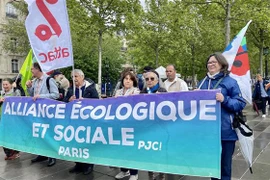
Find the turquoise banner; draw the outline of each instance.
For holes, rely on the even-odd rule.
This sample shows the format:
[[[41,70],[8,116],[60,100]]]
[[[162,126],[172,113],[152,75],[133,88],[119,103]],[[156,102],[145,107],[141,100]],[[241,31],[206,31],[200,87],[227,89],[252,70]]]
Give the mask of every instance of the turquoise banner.
[[[101,99],[89,99],[77,100],[70,103],[65,103],[47,99],[39,99],[34,101],[29,97],[7,97],[2,107],[2,116],[0,124],[0,145],[10,148],[34,154],[38,154],[70,161],[82,162],[152,171],[186,175],[210,177],[220,177],[220,156],[221,152],[220,117],[220,103],[215,100],[218,90],[154,94],[136,95],[124,97]]]

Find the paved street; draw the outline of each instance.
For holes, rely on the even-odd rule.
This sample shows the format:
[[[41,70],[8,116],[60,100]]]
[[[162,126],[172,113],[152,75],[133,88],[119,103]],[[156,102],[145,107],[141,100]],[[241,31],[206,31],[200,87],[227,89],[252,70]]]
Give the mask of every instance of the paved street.
[[[21,158],[11,161],[4,161],[4,153],[2,148],[0,148],[0,180],[113,180],[115,175],[119,172],[118,168],[107,167],[101,166],[95,166],[94,171],[91,175],[73,174],[68,173],[68,169],[75,165],[74,163],[65,161],[58,160],[56,165],[52,167],[47,167],[46,162],[31,164],[31,159],[36,156],[31,154],[25,153],[21,153]],[[270,116],[264,119],[257,115],[251,108],[252,107],[247,107],[244,112],[247,115],[248,123],[253,129],[255,133],[254,152],[254,158],[253,170],[254,174],[250,174],[246,163],[241,155],[240,150],[238,144],[237,145],[233,160],[233,179],[254,180],[270,180],[270,144],[269,146],[270,138]],[[167,180],[205,180],[211,178],[192,177],[188,176],[172,175],[167,175]],[[141,171],[139,173],[139,179],[143,180],[147,180],[148,176],[147,172]],[[127,180],[128,178],[123,179]]]

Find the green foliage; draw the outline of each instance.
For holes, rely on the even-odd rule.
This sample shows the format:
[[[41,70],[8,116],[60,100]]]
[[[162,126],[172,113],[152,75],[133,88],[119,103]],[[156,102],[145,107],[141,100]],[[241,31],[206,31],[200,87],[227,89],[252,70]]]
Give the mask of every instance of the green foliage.
[[[2,41],[2,46],[3,50],[7,52],[11,52],[17,54],[25,54],[25,55],[29,52],[30,46],[27,35],[26,30],[24,26],[24,18],[23,18],[27,11],[27,5],[22,2],[16,2],[11,4],[18,9],[20,13],[19,12],[18,18],[15,19],[11,18],[7,18],[7,23],[2,25],[1,29],[5,35],[3,40]]]
[[[136,30],[129,34],[128,38],[129,42],[129,47],[130,51],[129,54],[134,60],[135,64],[141,67],[148,65],[150,65],[153,67],[157,67],[165,62],[166,62],[166,56],[167,56],[165,52],[170,49],[170,32],[168,28],[167,16],[167,12],[169,5],[169,1],[163,0],[156,1],[150,0],[152,1],[146,1],[147,7],[147,11],[140,13],[139,21],[137,23]]]
[[[10,52],[18,54],[25,54],[25,55],[29,52],[30,46],[27,35],[26,30],[24,26],[23,22],[17,20],[11,19],[9,19],[7,24],[2,25],[3,30],[6,36],[5,37],[2,42],[3,44],[3,48],[6,52]]]
[[[121,50],[120,52],[122,45],[121,40],[117,37],[111,37],[108,35],[107,34],[104,38],[103,43],[103,58],[102,62],[103,62],[102,68],[103,66],[102,73],[102,77],[104,77],[108,76],[112,83],[115,84],[116,84],[118,79],[119,79],[119,75],[122,69],[122,67],[118,65],[126,63],[125,62],[125,60],[123,56]]]
[[[83,5],[82,7],[82,2],[78,2],[77,0],[67,0],[69,19],[72,39],[73,49],[73,55],[75,67],[83,70],[86,77],[90,78],[97,82],[98,72],[98,31],[100,27],[98,27],[98,23],[92,23],[94,22],[98,22],[97,16],[89,16],[89,11]],[[22,21],[14,20],[9,20],[6,25],[3,26],[3,30],[9,35],[2,44],[7,52],[27,54],[30,48],[29,42],[24,24],[24,18]],[[122,55],[120,51],[121,47],[121,42],[119,38],[107,34],[114,34],[112,30],[111,32],[104,32],[104,39],[103,37],[104,45],[103,50],[104,56],[103,60],[107,57],[112,68],[109,69],[110,77],[112,81],[116,81],[118,77],[121,66],[124,63]],[[27,13],[27,5],[24,3],[17,3],[16,8],[21,10],[22,16],[26,17]],[[71,68],[66,68],[61,70],[70,79],[70,74]],[[17,45],[15,49],[13,46],[13,41],[10,41],[10,37],[17,38]],[[105,76],[105,70],[103,75]]]
[[[187,77],[197,74],[199,80],[205,75],[206,71],[205,66],[205,61],[209,54],[217,51],[222,52],[225,48],[226,22],[230,21],[230,34],[228,34],[231,40],[246,24],[251,19],[253,20],[246,34],[251,68],[252,72],[256,73],[259,67],[259,59],[262,58],[262,48],[270,45],[270,6],[268,1],[264,0],[214,0],[210,1],[202,0],[146,0],[146,10],[141,7],[138,0],[67,0],[75,64],[75,68],[81,68],[86,74],[86,76],[91,78],[97,82],[98,72],[98,37],[102,34],[102,60],[103,64],[102,75],[104,78],[109,72],[111,81],[116,81],[121,70],[121,65],[127,62],[139,68],[139,73],[144,66],[149,65],[155,67],[162,65],[175,64],[178,72]],[[3,26],[3,30],[9,35],[3,43],[4,49],[10,51],[17,53],[24,53],[28,52],[29,45],[24,26],[22,21],[9,21],[8,24]],[[115,35],[120,32],[123,33],[128,43],[128,48],[126,52],[120,52],[122,38]],[[10,37],[19,37],[15,50],[11,41],[10,43]],[[27,13],[25,5],[16,4],[16,7]],[[229,6],[230,8],[230,15],[226,14]]]
[[[223,50],[222,44],[224,44],[222,30],[223,32],[222,23],[218,20],[212,21],[206,12],[205,7],[197,7],[197,5],[183,3],[176,1],[157,0],[157,1],[152,0],[150,1],[146,1],[147,5],[147,11],[143,13],[142,17],[140,17],[141,23],[140,21],[141,28],[128,37],[130,42],[129,47],[129,53],[134,59],[135,64],[142,68],[147,65],[155,67],[161,65],[165,66],[168,64],[175,64],[178,71],[185,76],[191,76],[194,69],[196,74],[205,74],[205,58],[211,53]],[[217,7],[209,7],[214,9]]]
[[[246,34],[247,38],[247,42],[248,52],[250,61],[251,71],[253,75],[259,72],[260,64],[260,60],[263,60],[262,51],[263,47],[269,47],[270,45],[270,8],[269,2],[264,0],[240,0],[236,2],[235,7],[232,12],[235,12],[235,17],[233,22],[232,20],[232,27],[234,32],[241,28],[244,24],[250,20],[253,20],[249,27]],[[237,7],[241,8],[240,10],[235,8]]]

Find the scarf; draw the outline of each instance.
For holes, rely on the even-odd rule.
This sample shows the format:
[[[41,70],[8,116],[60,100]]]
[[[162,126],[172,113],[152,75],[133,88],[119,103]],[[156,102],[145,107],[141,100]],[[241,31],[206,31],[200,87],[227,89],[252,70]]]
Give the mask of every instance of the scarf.
[[[156,85],[151,88],[147,87],[147,90],[148,94],[155,93],[159,88],[159,83],[156,84]]]
[[[208,72],[207,75],[210,79],[215,79],[215,76],[221,72],[218,72],[212,75]]]

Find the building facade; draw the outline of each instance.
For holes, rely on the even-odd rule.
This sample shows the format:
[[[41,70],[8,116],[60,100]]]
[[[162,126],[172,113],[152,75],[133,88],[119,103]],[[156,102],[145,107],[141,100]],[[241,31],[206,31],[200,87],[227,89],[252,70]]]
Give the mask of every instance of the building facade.
[[[20,18],[18,12],[14,6],[10,3],[13,0],[0,0],[0,85],[1,83],[0,89],[2,89],[2,79],[7,78],[13,78],[17,76],[19,72],[21,66],[22,66],[25,56],[11,53],[12,52],[6,52],[3,48],[3,41],[7,36],[7,35],[3,30],[2,26],[8,22],[6,21],[10,18],[16,19]],[[10,37],[11,42],[15,44],[13,45],[16,46],[16,37]]]

